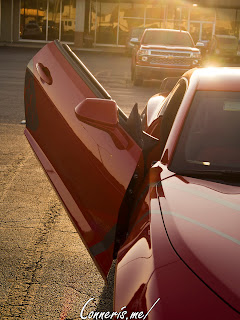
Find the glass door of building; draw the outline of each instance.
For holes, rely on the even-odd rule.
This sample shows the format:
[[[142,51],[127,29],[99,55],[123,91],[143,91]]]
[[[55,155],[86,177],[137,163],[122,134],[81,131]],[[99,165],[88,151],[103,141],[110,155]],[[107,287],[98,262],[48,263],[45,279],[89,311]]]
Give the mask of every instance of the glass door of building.
[[[20,15],[20,39],[51,41],[57,39],[68,42],[73,42],[76,22],[76,0],[21,0]]]
[[[213,33],[214,33],[215,25],[213,22],[190,21],[190,27],[189,31],[195,43],[196,43],[199,41],[206,43],[211,40]]]

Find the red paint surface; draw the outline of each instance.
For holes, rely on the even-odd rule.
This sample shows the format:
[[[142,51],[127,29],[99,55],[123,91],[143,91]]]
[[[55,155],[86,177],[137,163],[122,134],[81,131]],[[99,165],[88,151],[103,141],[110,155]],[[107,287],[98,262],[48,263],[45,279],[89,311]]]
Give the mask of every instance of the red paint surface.
[[[194,274],[189,267],[194,267],[194,257],[189,258],[188,263],[183,259],[182,251],[178,249],[180,245],[186,246],[184,235],[179,234],[179,230],[173,229],[176,225],[175,220],[170,227],[170,239],[179,236],[173,244],[176,245],[176,252],[169,240],[163,222],[160,209],[158,195],[161,204],[171,200],[171,207],[182,208],[185,214],[194,202],[191,196],[184,197],[171,189],[170,184],[174,186],[177,182],[181,184],[185,183],[174,176],[162,181],[163,189],[160,183],[157,187],[146,188],[150,182],[160,180],[167,175],[165,167],[159,168],[151,168],[144,185],[146,189],[144,196],[136,209],[136,218],[132,220],[134,226],[127,240],[119,252],[115,283],[115,310],[119,310],[123,306],[127,306],[128,315],[135,311],[144,311],[145,315],[158,298],[160,299],[147,318],[153,320],[169,320],[176,319],[193,320],[211,319],[227,320],[239,320],[239,315],[211,289],[201,279],[202,274]],[[200,247],[195,254],[205,252],[202,262],[206,266],[217,257],[208,257],[211,246],[206,243],[206,239],[210,240],[211,236],[198,234],[193,230],[188,244],[194,246],[194,238],[198,240]],[[220,288],[227,278],[237,276],[239,268],[231,263],[238,263],[238,257],[233,256],[234,261],[225,261],[229,268],[229,274],[225,274],[223,279],[218,278],[216,282]],[[218,248],[219,257],[224,261],[224,247]],[[230,187],[229,191],[237,199],[238,189]],[[195,211],[196,215],[204,205],[196,203]],[[206,187],[214,193],[213,188],[219,188],[217,183]],[[235,289],[239,291],[238,279],[235,278]],[[215,281],[218,268],[222,268],[215,263]],[[226,192],[224,185],[220,192]],[[235,269],[235,275],[230,274]],[[167,228],[170,223],[166,221]],[[231,256],[232,251],[226,255]],[[209,215],[205,212],[205,218]]]
[[[116,145],[116,142],[109,133],[79,121],[75,113],[75,107],[86,98],[96,98],[93,93],[63,56],[54,43],[50,43],[46,46],[33,58],[32,69],[35,80],[36,106],[39,122],[38,128],[34,131],[29,129],[26,133],[40,160],[43,153],[53,169],[44,168],[66,206],[86,245],[91,250],[98,243],[98,253],[94,258],[103,275],[107,274],[112,262],[114,231],[112,233],[112,239],[107,244],[102,242],[107,234],[117,225],[118,212],[126,190],[134,172],[141,154],[141,150],[125,132],[123,139],[127,141],[125,147]],[[42,82],[36,69],[36,63],[41,63],[49,69],[53,81],[51,85]],[[122,136],[122,128],[117,124],[114,135]],[[66,194],[71,194],[71,200]],[[54,176],[59,177],[54,180]]]
[[[208,286],[228,303],[240,312],[240,278],[239,274],[240,266],[240,234],[239,230],[240,222],[240,187],[236,186],[227,185],[186,177],[184,177],[185,181],[176,177],[172,177],[162,182],[164,196],[160,197],[160,201],[165,225],[171,242],[176,251],[183,260]]]
[[[239,229],[240,221],[239,210],[240,204],[239,187],[185,177],[177,176],[167,168],[171,161],[184,122],[196,90],[222,90],[231,91],[239,91],[239,70],[230,71],[226,69],[216,81],[212,80],[209,70],[190,71],[184,75],[188,83],[188,87],[166,144],[164,155],[161,163],[157,146],[148,156],[146,160],[149,168],[152,160],[159,160],[149,171],[137,192],[129,221],[128,236],[118,254],[115,284],[114,310],[119,311],[126,305],[129,316],[133,311],[147,313],[155,302],[160,299],[147,318],[157,320],[234,320],[239,319],[240,305],[240,278]],[[58,50],[53,42],[44,47],[29,64],[29,68],[35,80],[36,109],[28,121],[38,120],[33,126],[27,122],[26,136],[67,209],[71,219],[102,274],[106,275],[112,262],[112,255],[114,247],[114,229],[118,221],[118,213],[136,167],[140,177],[143,172],[143,167],[141,150],[119,124],[113,121],[111,130],[98,125],[94,126],[80,121],[77,117],[75,111],[76,106],[87,98],[97,98]],[[40,79],[36,66],[39,62],[50,71],[52,83],[48,84]],[[151,122],[147,124],[146,129],[149,133],[156,134],[161,123],[157,111]],[[27,109],[31,111],[31,103],[35,97],[27,92],[32,88],[29,82],[26,87]],[[66,315],[67,309],[63,311],[62,318]]]

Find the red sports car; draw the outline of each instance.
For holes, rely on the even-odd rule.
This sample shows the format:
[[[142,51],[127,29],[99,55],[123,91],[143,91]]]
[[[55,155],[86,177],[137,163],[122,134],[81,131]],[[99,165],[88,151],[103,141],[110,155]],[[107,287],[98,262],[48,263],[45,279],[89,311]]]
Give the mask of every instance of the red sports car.
[[[136,105],[128,118],[70,49],[56,41],[45,46],[28,64],[25,83],[26,136],[67,210],[71,219],[102,275],[106,277],[113,260],[117,259],[115,276],[114,315],[117,319],[188,320],[231,320],[240,319],[240,68],[193,69],[183,75],[171,91],[157,95],[150,99],[144,112],[140,118]]]

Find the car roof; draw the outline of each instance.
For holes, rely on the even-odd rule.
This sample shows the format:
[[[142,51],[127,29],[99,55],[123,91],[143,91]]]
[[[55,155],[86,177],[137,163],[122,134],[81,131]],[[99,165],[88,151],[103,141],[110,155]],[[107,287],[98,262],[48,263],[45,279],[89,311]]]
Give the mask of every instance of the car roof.
[[[240,91],[240,67],[233,68],[229,67],[209,67],[207,68],[192,69],[185,73],[184,77],[188,79],[189,82],[192,81],[196,83],[196,90],[211,91]]]
[[[156,31],[167,31],[179,33],[189,33],[188,31],[173,29],[169,29],[155,28],[146,28],[146,32],[147,30]]]

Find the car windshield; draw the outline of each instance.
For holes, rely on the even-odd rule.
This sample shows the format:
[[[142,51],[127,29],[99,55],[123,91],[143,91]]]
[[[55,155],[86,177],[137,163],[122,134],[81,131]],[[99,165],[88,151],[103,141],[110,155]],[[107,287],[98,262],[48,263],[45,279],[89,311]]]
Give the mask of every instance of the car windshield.
[[[194,46],[193,42],[189,34],[188,33],[169,30],[147,30],[144,35],[143,42],[142,41],[143,44],[154,45],[164,45],[183,46],[190,47]]]
[[[177,145],[170,168],[173,171],[177,173],[211,173],[224,173],[235,174],[235,179],[237,176],[240,182],[239,172],[240,174],[240,92],[197,91],[195,95]]]

